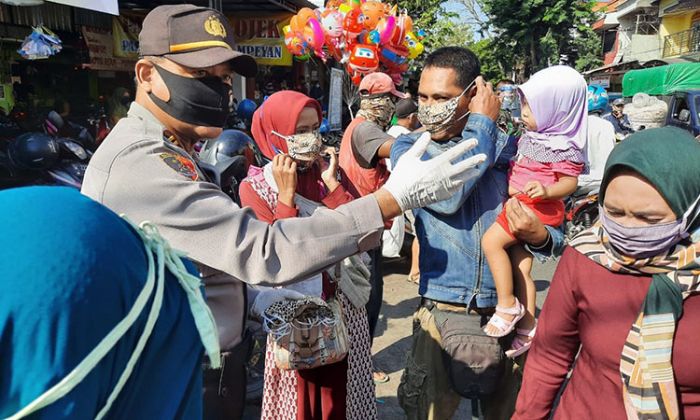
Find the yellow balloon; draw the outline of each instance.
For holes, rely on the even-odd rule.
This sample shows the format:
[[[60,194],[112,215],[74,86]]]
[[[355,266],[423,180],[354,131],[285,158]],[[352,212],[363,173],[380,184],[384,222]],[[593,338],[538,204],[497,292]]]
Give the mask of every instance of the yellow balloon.
[[[290,25],[286,25],[281,29],[283,30],[283,34],[286,35],[289,31],[290,33],[291,29]]]
[[[414,59],[424,52],[424,45],[420,41],[413,32],[407,32],[405,39],[405,44],[409,51],[408,59]]]
[[[338,11],[342,13],[344,15],[352,9],[350,5],[343,3],[345,4],[341,4],[338,8]]]

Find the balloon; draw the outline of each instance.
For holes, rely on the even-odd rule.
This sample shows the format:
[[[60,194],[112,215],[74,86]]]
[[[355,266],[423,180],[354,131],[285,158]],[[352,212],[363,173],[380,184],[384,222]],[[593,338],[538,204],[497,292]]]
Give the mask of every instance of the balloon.
[[[373,45],[365,44],[355,44],[353,47],[349,57],[347,66],[348,70],[352,77],[354,83],[358,84],[361,79],[361,76],[374,72],[379,66],[379,59],[377,47]]]
[[[320,58],[325,61],[326,56],[322,49],[325,42],[324,32],[318,20],[314,18],[310,18],[307,25],[304,29],[304,38],[310,48],[313,49],[315,54]]]
[[[343,28],[345,32],[346,39],[348,43],[354,43],[355,39],[365,28],[364,24],[365,18],[360,9],[358,8],[349,11],[346,15],[343,21]]]
[[[288,50],[295,56],[301,56],[307,54],[309,49],[309,46],[303,35],[298,32],[293,31],[289,31],[285,36],[285,44]]]
[[[336,10],[326,9],[321,16],[321,25],[327,37],[332,40],[336,40],[340,38],[343,34],[343,17],[341,13]]]
[[[411,31],[413,26],[411,18],[404,12],[396,18],[396,25],[392,36],[391,43],[393,45],[404,45],[405,41],[406,34]]]
[[[417,58],[424,50],[424,46],[416,36],[413,32],[409,32],[405,38],[405,44],[409,51],[408,58],[413,59]]]
[[[304,29],[308,22],[312,18],[316,18],[315,12],[309,8],[301,8],[297,14],[290,19],[289,25],[292,31],[299,32],[303,32]]]
[[[346,4],[343,4],[338,7],[338,11],[344,16],[350,11],[352,10],[352,7]]]
[[[390,42],[393,34],[396,28],[396,18],[393,16],[388,16],[381,19],[377,25],[376,31],[378,32],[380,38],[379,41],[382,44],[386,44]]]
[[[361,5],[360,9],[365,17],[364,24],[367,29],[371,31],[371,30],[375,29],[380,20],[385,17],[388,12],[386,5],[384,3],[377,1],[367,1]]]

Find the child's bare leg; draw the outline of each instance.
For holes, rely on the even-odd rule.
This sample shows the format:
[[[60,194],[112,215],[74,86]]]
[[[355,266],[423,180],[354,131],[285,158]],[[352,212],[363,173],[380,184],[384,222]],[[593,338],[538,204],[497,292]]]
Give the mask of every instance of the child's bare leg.
[[[494,223],[486,232],[482,238],[482,247],[494,279],[495,285],[497,292],[498,305],[505,308],[509,308],[515,306],[515,300],[513,282],[513,269],[507,249],[518,242],[512,238],[508,234],[499,224]],[[489,324],[486,327],[487,334],[493,334],[497,333],[496,327]],[[503,314],[499,312],[499,316],[509,321],[516,316],[509,314]]]
[[[535,326],[536,296],[536,289],[534,281],[531,276],[533,258],[531,254],[525,250],[523,246],[519,244],[511,247],[508,251],[514,268],[514,284],[517,297],[526,307],[526,315],[518,322],[518,327],[524,329],[531,329]]]

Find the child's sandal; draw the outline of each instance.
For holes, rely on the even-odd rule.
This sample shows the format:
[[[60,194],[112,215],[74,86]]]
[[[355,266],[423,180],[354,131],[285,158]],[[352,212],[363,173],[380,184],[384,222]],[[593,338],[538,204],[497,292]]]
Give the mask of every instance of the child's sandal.
[[[497,333],[488,333],[486,327],[483,329],[486,335],[499,338],[507,335],[513,331],[517,323],[525,314],[525,308],[515,297],[515,306],[506,308],[500,306],[496,306],[496,311],[487,324],[492,326],[499,330]],[[509,321],[500,316],[499,313],[503,314],[514,315],[513,319]]]
[[[516,331],[516,337],[514,338],[510,349],[505,352],[506,356],[510,358],[515,358],[523,354],[529,350],[531,346],[535,333],[536,327],[529,329],[531,330],[518,328]],[[520,337],[528,337],[530,340],[525,340]]]

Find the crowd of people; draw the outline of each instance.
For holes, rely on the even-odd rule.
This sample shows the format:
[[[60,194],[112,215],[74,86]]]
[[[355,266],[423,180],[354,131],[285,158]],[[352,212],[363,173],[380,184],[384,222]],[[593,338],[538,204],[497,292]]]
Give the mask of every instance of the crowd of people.
[[[89,163],[81,194],[56,187],[14,189],[0,193],[6,216],[0,224],[0,351],[0,417],[90,418],[115,417],[239,419],[244,411],[247,362],[251,340],[245,321],[252,316],[268,326],[262,407],[262,419],[376,419],[375,385],[387,376],[372,364],[371,346],[383,300],[382,235],[398,217],[408,217],[416,234],[409,280],[418,284],[420,303],[414,315],[411,342],[397,398],[408,419],[452,419],[463,397],[477,402],[485,419],[606,418],[700,418],[700,372],[691,359],[700,341],[692,326],[700,317],[700,143],[685,131],[672,127],[644,130],[615,145],[615,131],[625,127],[620,108],[613,104],[613,121],[601,116],[606,93],[566,65],[543,69],[519,86],[505,79],[494,87],[482,77],[478,56],[459,45],[435,50],[424,60],[416,98],[399,91],[388,74],[370,73],[359,83],[359,111],[345,130],[338,150],[324,146],[319,131],[322,120],[321,103],[299,92],[283,90],[271,94],[251,116],[251,135],[267,164],[251,167],[239,190],[241,208],[200,170],[195,146],[201,139],[218,137],[228,116],[232,73],[255,76],[256,61],[236,50],[227,20],[216,11],[191,5],[157,6],[143,21],[134,101],[125,112],[126,92],[114,93],[119,120]],[[600,221],[566,245],[562,228],[566,196],[599,188]],[[542,313],[536,316],[532,261],[560,257]],[[224,26],[223,36],[202,30],[214,19]]]

